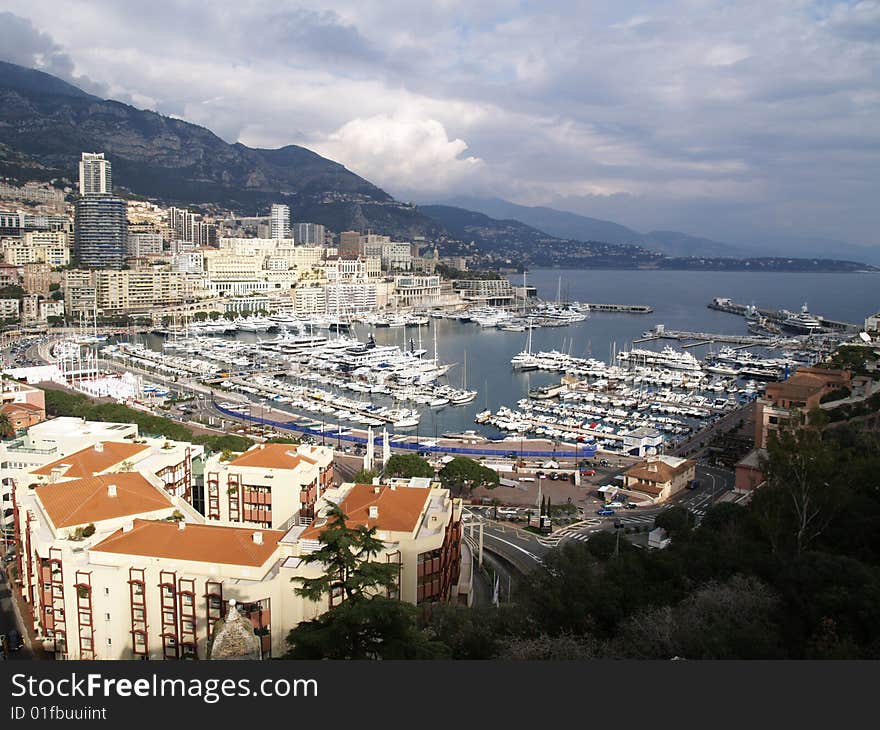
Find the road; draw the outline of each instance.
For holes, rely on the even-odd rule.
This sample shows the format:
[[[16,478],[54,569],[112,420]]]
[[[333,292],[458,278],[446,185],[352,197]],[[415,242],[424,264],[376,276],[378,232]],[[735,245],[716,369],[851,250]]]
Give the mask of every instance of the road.
[[[22,627],[18,624],[12,602],[12,595],[11,588],[8,581],[5,569],[0,568],[0,634],[8,634],[10,630],[15,629],[24,635],[21,629]],[[11,652],[7,658],[13,660],[24,660],[33,659],[32,653],[29,647],[25,646],[16,652]]]
[[[690,452],[699,452],[714,439],[717,434],[733,430],[738,425],[740,421],[747,417],[747,411],[755,405],[750,402],[722,416],[718,421],[695,433],[669,451],[670,454],[677,456],[695,456]]]

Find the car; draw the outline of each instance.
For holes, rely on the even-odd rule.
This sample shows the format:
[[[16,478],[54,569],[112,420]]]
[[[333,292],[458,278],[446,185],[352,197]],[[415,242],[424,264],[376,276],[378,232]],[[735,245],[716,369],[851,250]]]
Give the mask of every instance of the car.
[[[620,501],[614,501],[607,503],[606,507],[611,508],[620,508],[624,506],[624,503]]]
[[[627,509],[635,509],[639,506],[636,503],[632,502],[628,502],[623,506]]]
[[[23,645],[21,634],[16,629],[12,629],[7,633],[7,637],[8,650],[12,652],[20,650]]]
[[[601,466],[608,467],[610,466],[610,462],[606,459],[603,459],[599,462]]]
[[[554,481],[558,480],[559,478],[559,474],[556,472],[554,472],[550,474],[550,479]]]
[[[596,475],[596,473],[597,473],[595,469],[582,469],[580,473],[582,477],[583,476],[591,477]]]
[[[615,510],[604,507],[597,510],[596,514],[600,516],[614,516]]]
[[[6,555],[5,555],[3,559],[3,563],[6,564],[10,563],[14,561],[16,557],[14,553],[10,553]]]
[[[536,478],[541,479],[545,477],[546,476],[544,472],[542,471],[537,471],[535,474]]]
[[[690,490],[698,489],[700,487],[701,483],[699,479],[691,479],[687,485],[686,488]]]

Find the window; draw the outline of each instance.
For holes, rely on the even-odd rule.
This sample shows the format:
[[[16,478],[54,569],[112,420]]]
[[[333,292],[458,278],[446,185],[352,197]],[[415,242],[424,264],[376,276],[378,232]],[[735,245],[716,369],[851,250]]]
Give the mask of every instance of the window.
[[[111,614],[109,613],[105,613],[105,621],[110,621],[111,619]]]
[[[110,595],[110,591],[109,587],[105,587],[104,590],[104,594],[105,596],[109,596]]]
[[[107,645],[110,646],[112,645],[112,639],[108,638],[107,641]]]

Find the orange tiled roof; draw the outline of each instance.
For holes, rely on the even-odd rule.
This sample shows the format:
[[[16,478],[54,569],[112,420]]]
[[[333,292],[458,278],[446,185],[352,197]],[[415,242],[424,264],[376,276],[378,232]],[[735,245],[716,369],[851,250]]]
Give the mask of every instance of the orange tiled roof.
[[[665,483],[670,481],[677,475],[694,465],[693,460],[685,460],[679,466],[674,467],[659,459],[648,462],[637,464],[630,468],[624,472],[625,476],[637,479],[646,482],[654,482]],[[657,469],[648,469],[649,464]]]
[[[386,485],[379,486],[362,484],[355,484],[339,505],[347,516],[347,526],[354,527],[363,525],[389,531],[412,532],[418,524],[420,517],[431,492],[429,489],[403,487],[394,489]],[[317,539],[327,523],[319,524],[317,520],[300,535],[304,539]],[[368,513],[371,506],[378,506],[378,518],[371,518]]]
[[[68,527],[161,510],[172,506],[171,499],[136,472],[124,472],[79,479],[36,487],[36,494],[56,527]],[[116,497],[108,496],[108,485],[116,485]]]
[[[0,410],[5,412],[19,410],[42,413],[44,409],[43,409],[37,405],[25,402],[15,403],[17,402],[7,402],[0,405]]]
[[[284,469],[295,469],[300,463],[315,464],[314,460],[297,453],[295,445],[287,444],[266,443],[256,445],[228,463],[233,466]]]
[[[118,530],[91,549],[98,551],[177,560],[258,567],[263,565],[273,556],[278,542],[284,535],[283,531],[259,530],[213,525],[187,524],[184,530],[180,530],[176,522],[141,520],[136,518],[130,531]],[[256,544],[252,538],[253,532],[262,532],[263,544]]]
[[[150,448],[147,444],[136,444],[128,442],[103,442],[101,451],[96,450],[95,446],[91,446],[47,464],[31,473],[39,475],[50,475],[53,469],[65,465],[69,465],[62,475],[69,477],[90,477],[97,473],[102,472]]]

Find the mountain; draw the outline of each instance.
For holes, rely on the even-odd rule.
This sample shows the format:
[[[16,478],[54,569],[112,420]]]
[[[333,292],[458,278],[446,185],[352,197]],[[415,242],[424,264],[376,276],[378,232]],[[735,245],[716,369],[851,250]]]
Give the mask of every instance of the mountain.
[[[656,252],[635,244],[612,244],[604,242],[559,238],[514,219],[495,219],[481,213],[449,205],[428,205],[419,207],[420,212],[435,220],[454,240],[440,240],[445,254],[475,256],[480,267],[517,267],[614,268],[744,271],[846,272],[874,269],[857,262],[823,258],[797,258],[760,256],[736,257],[700,254],[672,256]],[[671,233],[676,239],[683,234]]]
[[[0,61],[0,175],[21,179],[24,169],[42,169],[41,180],[50,175],[76,180],[81,151],[102,151],[112,162],[115,187],[168,203],[191,204],[211,203],[243,213],[265,213],[271,201],[291,204],[296,219],[322,223],[336,230],[371,228],[389,235],[404,237],[434,233],[434,224],[410,205],[400,203],[379,188],[338,164],[302,147],[291,145],[277,149],[251,148],[239,143],[228,144],[204,127],[111,100],[100,99],[46,73]]]
[[[515,219],[558,238],[578,240],[638,245],[655,252],[674,257],[707,256],[718,257],[745,257],[755,255],[755,251],[725,243],[673,231],[655,231],[645,234],[613,222],[540,206],[533,207],[519,205],[497,198],[455,197],[449,204],[480,212],[496,218]]]

